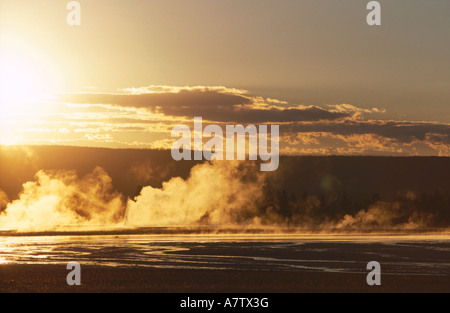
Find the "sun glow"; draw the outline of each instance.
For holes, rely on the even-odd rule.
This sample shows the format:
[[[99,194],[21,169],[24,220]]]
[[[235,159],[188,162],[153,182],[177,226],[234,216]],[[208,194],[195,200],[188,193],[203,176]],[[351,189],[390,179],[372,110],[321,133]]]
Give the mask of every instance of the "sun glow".
[[[60,72],[55,61],[48,52],[33,44],[32,40],[26,38],[12,32],[5,31],[1,33],[0,50],[0,95],[2,114],[11,115],[16,115],[22,113],[31,113],[28,111],[36,109],[36,103],[42,98],[45,93],[56,92],[55,88],[60,89],[62,81]]]
[[[21,113],[25,113],[29,114],[34,109],[34,105],[41,96],[45,89],[46,76],[45,72],[38,63],[34,63],[29,59],[16,54],[2,54],[0,62],[0,85],[1,113],[2,117],[8,116],[21,115]]]
[[[6,32],[2,32],[0,44],[0,144],[8,145],[15,144],[19,141],[20,133],[20,125],[25,125],[35,120],[37,115],[45,108],[45,100],[57,88],[61,88],[61,79],[55,63],[47,53],[35,46],[29,41],[16,34]]]

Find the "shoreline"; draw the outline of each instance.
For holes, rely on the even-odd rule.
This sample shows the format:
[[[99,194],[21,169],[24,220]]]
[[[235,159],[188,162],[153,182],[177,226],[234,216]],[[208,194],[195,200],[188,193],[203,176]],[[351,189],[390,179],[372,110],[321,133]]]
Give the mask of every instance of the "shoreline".
[[[81,229],[73,230],[68,229],[64,230],[42,231],[28,231],[6,230],[0,230],[0,238],[17,237],[61,236],[84,236],[137,235],[194,235],[212,235],[273,236],[296,236],[315,237],[319,238],[324,237],[333,238],[331,237],[341,238],[358,236],[362,238],[368,238],[380,236],[391,237],[404,237],[409,238],[421,237],[425,239],[432,237],[436,237],[444,239],[450,239],[450,229],[446,228],[436,229],[404,230],[367,230],[363,232],[353,231],[337,231],[333,230],[325,231],[317,231],[307,230],[296,227],[263,227],[259,228],[231,227],[217,227],[195,226],[165,227],[129,227],[105,226],[98,229],[89,229],[85,230]]]
[[[66,277],[69,272],[64,265],[48,264],[0,264],[0,292],[5,293],[121,293],[369,293],[374,292],[397,293],[450,293],[450,278],[446,276],[420,275],[401,275],[381,274],[381,286],[367,286],[365,273],[310,272],[306,271],[257,271],[231,270],[170,269],[147,267],[113,267],[93,265],[81,265],[81,286],[67,286]]]

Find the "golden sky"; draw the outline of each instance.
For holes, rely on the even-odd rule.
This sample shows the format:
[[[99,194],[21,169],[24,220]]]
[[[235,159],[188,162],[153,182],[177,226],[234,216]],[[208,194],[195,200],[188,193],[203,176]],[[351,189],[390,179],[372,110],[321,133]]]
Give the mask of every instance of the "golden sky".
[[[450,2],[446,0],[428,2],[415,0],[382,1],[382,26],[370,27],[365,22],[367,12],[364,1],[258,0],[177,0],[157,1],[81,0],[81,26],[67,26],[67,1],[55,0],[26,1],[22,0],[0,0],[0,65],[1,77],[0,144],[52,144],[123,148],[169,148],[174,140],[170,136],[171,127],[180,123],[190,124],[194,116],[202,116],[205,123],[228,124],[280,124],[280,149],[282,153],[297,154],[444,155],[450,155],[450,43],[448,36],[450,29]]]

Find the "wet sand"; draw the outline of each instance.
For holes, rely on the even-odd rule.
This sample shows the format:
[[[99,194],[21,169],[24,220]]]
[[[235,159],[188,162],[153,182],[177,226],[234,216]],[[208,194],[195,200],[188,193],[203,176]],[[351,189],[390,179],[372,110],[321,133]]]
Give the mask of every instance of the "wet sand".
[[[33,264],[1,264],[0,269],[0,292],[55,292],[60,293],[85,292],[89,293],[102,292],[112,292],[187,293],[302,293],[317,292],[321,293],[374,292],[450,292],[450,278],[446,276],[424,275],[392,275],[386,274],[381,276],[381,286],[367,286],[365,273],[344,273],[293,271],[263,271],[166,269],[147,267],[121,267],[81,266],[81,286],[68,286],[66,282],[66,276],[69,272],[64,265],[49,264],[45,265]]]

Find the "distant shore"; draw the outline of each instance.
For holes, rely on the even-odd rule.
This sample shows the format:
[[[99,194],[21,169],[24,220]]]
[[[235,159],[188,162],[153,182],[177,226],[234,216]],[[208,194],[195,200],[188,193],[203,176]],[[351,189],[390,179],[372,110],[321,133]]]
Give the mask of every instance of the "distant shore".
[[[322,231],[313,231],[304,229],[297,227],[232,227],[226,228],[202,226],[180,227],[129,227],[107,226],[100,226],[95,229],[87,228],[84,231],[82,226],[77,227],[67,227],[63,230],[43,231],[32,231],[0,230],[0,238],[5,237],[57,236],[92,236],[97,235],[101,236],[116,235],[243,235],[258,235],[262,236],[266,235],[271,236],[275,235],[284,236],[289,235],[310,237],[311,238],[319,238],[329,236],[337,238],[353,237],[356,235],[362,238],[367,237],[382,236],[387,237],[416,236],[428,238],[435,237],[450,238],[450,230],[447,228],[429,228],[406,230],[395,230],[389,229],[383,230],[377,229],[361,231],[339,231],[332,228],[326,232]]]
[[[41,293],[50,292],[63,293],[67,292],[108,293],[112,292],[187,293],[303,293],[313,292],[325,293],[334,292],[343,293],[352,292],[407,292],[450,292],[450,278],[446,276],[418,275],[382,275],[381,286],[367,286],[366,281],[366,274],[362,273],[304,272],[305,271],[258,271],[167,269],[146,267],[128,267],[82,266],[81,275],[81,286],[68,286],[66,282],[66,276],[69,272],[63,264],[59,265],[53,264],[44,265],[36,264],[1,264],[0,269],[0,292],[18,292],[22,293],[35,292]]]

